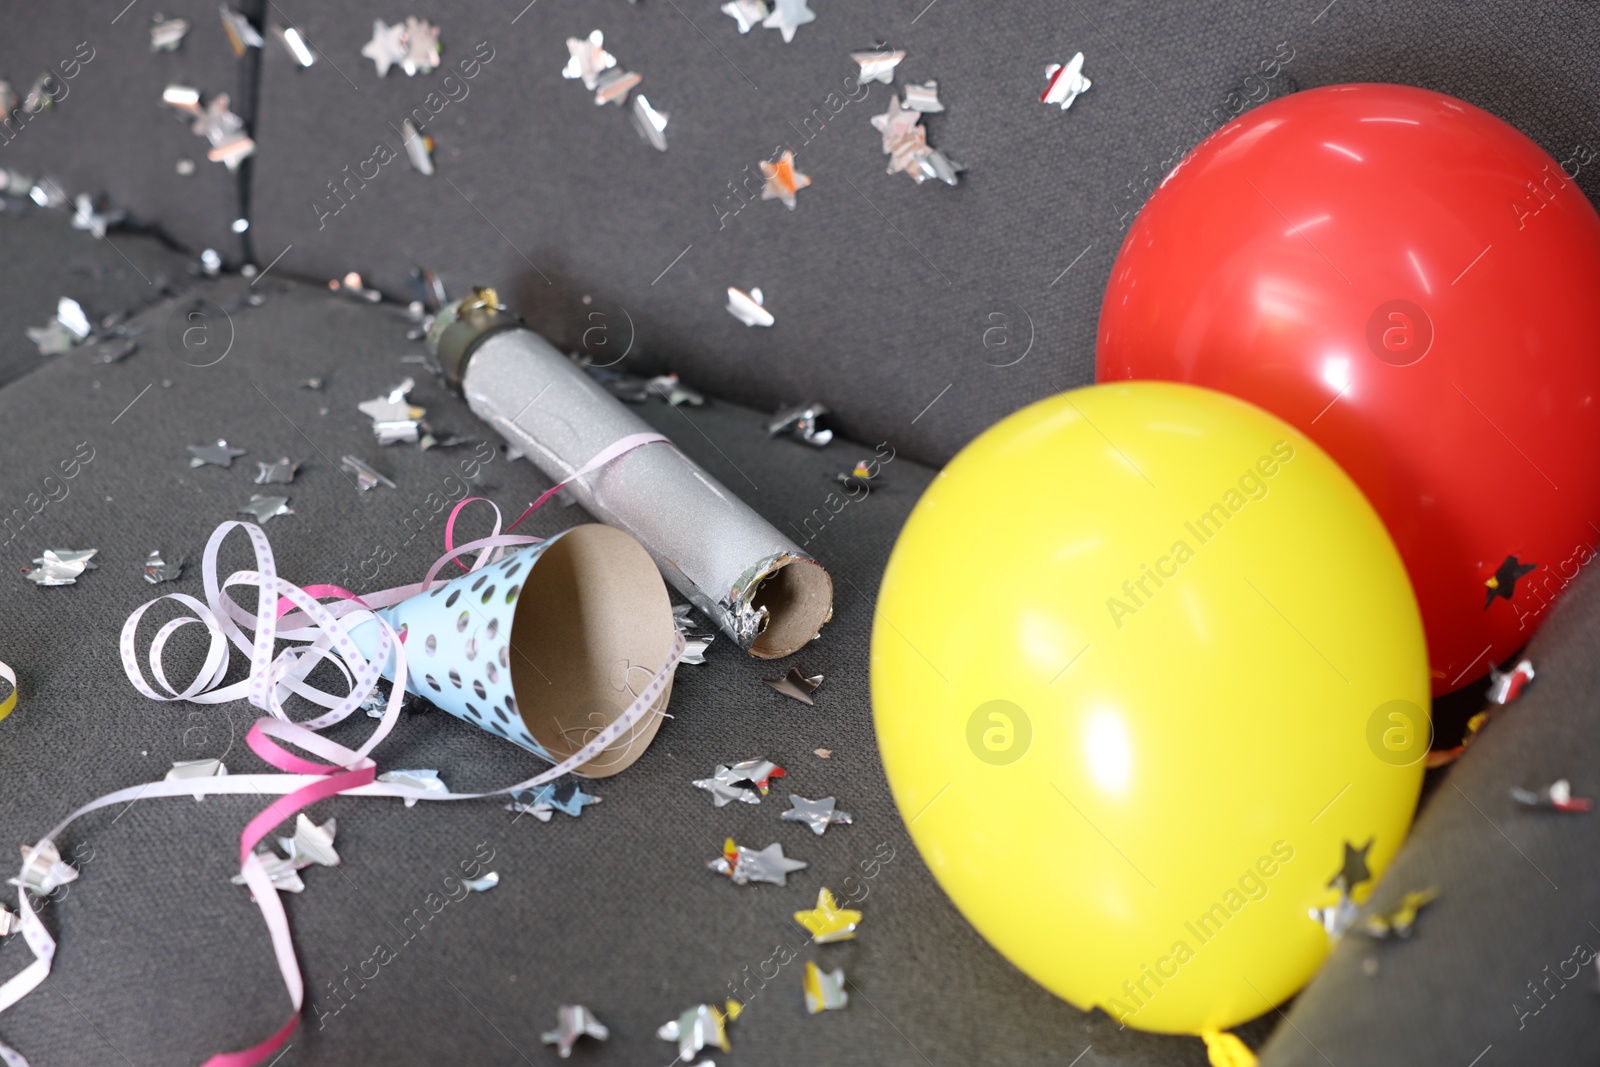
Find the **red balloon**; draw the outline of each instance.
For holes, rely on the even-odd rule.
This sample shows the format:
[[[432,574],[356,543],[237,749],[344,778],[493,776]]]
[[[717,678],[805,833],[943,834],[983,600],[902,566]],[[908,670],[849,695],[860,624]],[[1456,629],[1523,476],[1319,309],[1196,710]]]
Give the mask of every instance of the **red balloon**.
[[[1446,95],[1408,87],[1364,84],[1310,90],[1261,106],[1205,139],[1163,182],[1131,226],[1112,271],[1099,322],[1097,378],[1166,378],[1208,386],[1254,402],[1297,426],[1339,461],[1381,514],[1406,564],[1424,617],[1436,696],[1470,683],[1525,643],[1600,539],[1600,218],[1561,164],[1501,119]]]

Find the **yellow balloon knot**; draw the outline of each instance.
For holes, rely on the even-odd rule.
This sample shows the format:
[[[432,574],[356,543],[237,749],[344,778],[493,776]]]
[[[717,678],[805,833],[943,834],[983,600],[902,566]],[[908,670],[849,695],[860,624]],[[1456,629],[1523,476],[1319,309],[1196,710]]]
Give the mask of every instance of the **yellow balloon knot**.
[[[1208,1058],[1211,1067],[1256,1067],[1258,1061],[1253,1052],[1234,1034],[1215,1030],[1202,1030],[1199,1035],[1207,1046]]]

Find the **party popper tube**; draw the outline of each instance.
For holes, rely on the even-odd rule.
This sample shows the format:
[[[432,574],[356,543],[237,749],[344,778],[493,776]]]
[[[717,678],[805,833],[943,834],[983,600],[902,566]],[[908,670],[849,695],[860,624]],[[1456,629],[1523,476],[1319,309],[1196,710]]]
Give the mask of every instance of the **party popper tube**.
[[[677,448],[664,442],[634,447],[569,483],[568,488],[590,514],[633,535],[647,550],[669,582],[751,656],[770,660],[790,655],[812,640],[832,615],[832,580],[823,567]],[[571,477],[608,449],[631,436],[656,432],[577,365],[507,312],[492,291],[481,289],[441,310],[427,338],[451,385],[461,391],[472,411],[501,433],[510,445],[556,482]]]

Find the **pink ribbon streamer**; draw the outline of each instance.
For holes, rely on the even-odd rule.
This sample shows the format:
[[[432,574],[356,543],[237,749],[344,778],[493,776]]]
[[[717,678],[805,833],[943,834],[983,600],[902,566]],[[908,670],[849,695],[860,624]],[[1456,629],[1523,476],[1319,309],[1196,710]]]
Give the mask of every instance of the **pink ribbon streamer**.
[[[249,1048],[212,1055],[201,1067],[252,1067],[283,1048],[296,1029],[304,1002],[304,986],[282,902],[254,847],[278,825],[313,803],[336,795],[398,797],[429,801],[471,800],[523,791],[553,781],[595,758],[650,713],[686,649],[679,632],[663,663],[625,711],[565,760],[525,781],[486,793],[441,793],[376,781],[377,764],[368,756],[395,726],[406,686],[407,662],[403,637],[374,611],[428,590],[442,567],[453,561],[470,573],[494,561],[506,548],[536,543],[539,538],[501,534],[499,507],[490,536],[454,545],[456,518],[476,497],[463,500],[451,511],[445,533],[446,551],[418,583],[360,596],[334,585],[297,586],[277,576],[270,544],[257,524],[234,521],[221,523],[209,538],[202,561],[205,602],[183,593],[166,594],[137,609],[124,624],[119,649],[132,686],[152,700],[221,703],[244,698],[265,713],[249,730],[246,744],[263,760],[284,773],[151,782],[110,793],[73,811],[27,853],[22,871],[76,819],[102,808],[146,798],[244,793],[280,796],[248,822],[240,837],[240,869],[267,926],[293,1012],[279,1031]],[[35,960],[0,987],[0,1013],[17,1003],[49,976],[57,945],[32,907],[25,885],[18,888],[21,931]],[[358,710],[376,685],[391,654],[396,668],[381,722],[360,748],[352,750],[318,734]],[[205,626],[211,638],[205,661],[193,680],[179,689],[168,680],[161,656],[170,636],[191,623]],[[646,444],[668,441],[661,434],[643,433],[620,439],[530,504],[513,528],[567,484]],[[194,613],[164,623],[152,640],[148,660],[153,686],[133,653],[138,626],[146,612],[161,600],[174,600]],[[219,546],[236,527],[250,537],[257,568],[237,571],[218,584]],[[345,694],[330,693],[304,682],[311,669],[324,660],[336,667],[349,687]],[[349,631],[370,619],[380,624],[375,657],[362,657]],[[292,722],[282,704],[290,694],[330,710],[305,722]],[[230,643],[250,657],[249,675],[226,686]],[[256,610],[252,615],[226,591],[237,586],[256,586]],[[0,1040],[0,1061],[10,1067],[28,1067],[27,1059]],[[282,742],[323,759],[319,762],[294,754]],[[456,558],[475,550],[479,554],[469,567]],[[278,640],[291,644],[274,654]]]

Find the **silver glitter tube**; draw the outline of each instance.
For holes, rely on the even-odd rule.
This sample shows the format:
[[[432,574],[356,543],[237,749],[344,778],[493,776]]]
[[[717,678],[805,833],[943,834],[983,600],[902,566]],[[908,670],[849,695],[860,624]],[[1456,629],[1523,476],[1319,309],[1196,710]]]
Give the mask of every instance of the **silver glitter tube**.
[[[569,484],[567,488],[591,515],[630,534],[646,548],[668,581],[750,655],[769,660],[791,655],[815,637],[832,613],[832,580],[818,563],[674,446],[647,443]],[[509,445],[556,482],[571,476],[607,447],[630,435],[657,432],[568,358],[505,312],[492,290],[475,290],[472,296],[441,309],[428,336],[450,383],[461,391],[472,411],[502,434]]]

